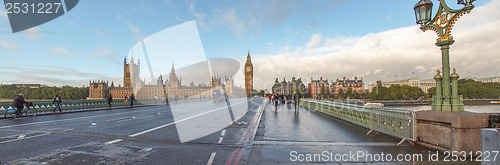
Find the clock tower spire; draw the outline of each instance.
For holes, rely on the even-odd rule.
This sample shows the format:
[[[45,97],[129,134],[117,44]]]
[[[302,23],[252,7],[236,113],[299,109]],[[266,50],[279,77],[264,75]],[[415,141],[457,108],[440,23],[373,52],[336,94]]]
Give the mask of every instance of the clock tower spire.
[[[253,87],[253,63],[252,65],[250,54],[248,50],[247,60],[245,64],[244,70],[245,76],[245,85],[247,97],[252,97]]]

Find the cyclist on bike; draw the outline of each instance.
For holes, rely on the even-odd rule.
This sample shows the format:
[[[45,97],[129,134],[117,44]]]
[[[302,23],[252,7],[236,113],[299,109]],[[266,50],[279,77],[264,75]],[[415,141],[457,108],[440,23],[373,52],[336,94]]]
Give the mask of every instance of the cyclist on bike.
[[[24,104],[27,103],[24,99],[24,94],[20,93],[22,94],[20,94],[15,98],[13,102],[13,106],[15,106],[17,108],[16,113],[19,117],[20,116],[22,111],[24,107]]]

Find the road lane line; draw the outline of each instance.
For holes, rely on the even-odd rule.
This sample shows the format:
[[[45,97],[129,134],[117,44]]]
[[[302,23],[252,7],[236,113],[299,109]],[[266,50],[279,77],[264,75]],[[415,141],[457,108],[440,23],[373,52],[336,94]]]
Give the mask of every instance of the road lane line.
[[[149,151],[153,149],[151,148],[144,148],[140,150],[137,152],[141,152],[144,153]]]
[[[117,123],[126,121],[138,119],[142,118],[156,116],[154,115],[150,115],[146,116],[138,117],[122,120],[116,121]]]
[[[236,158],[233,164],[234,165],[238,165],[239,162],[245,150],[244,149],[243,147],[240,151],[240,152]]]
[[[213,153],[212,153],[208,161],[207,165],[212,165],[213,162],[216,154],[215,152]]]
[[[120,120],[129,118],[131,117],[125,117],[121,118],[113,119],[106,120],[104,121],[108,122]]]
[[[221,136],[224,136],[226,131],[227,130],[222,130]]]
[[[171,125],[185,121],[194,118],[210,113],[224,109],[228,108],[228,106],[227,106],[212,110],[196,115],[189,117],[173,122],[159,126],[143,131],[135,134],[129,135],[129,137],[134,137],[147,133],[163,128]],[[241,102],[241,103],[234,104],[231,106],[233,106],[244,103],[245,102]]]
[[[266,105],[267,105],[267,102],[264,101],[262,105],[260,106],[255,115],[252,119],[251,122],[245,131],[240,140],[238,143],[239,144],[248,144],[249,142],[250,137],[254,137],[259,124],[264,110]],[[238,164],[244,152],[244,148],[241,148],[240,152],[234,161],[234,164]],[[233,160],[233,159],[239,148],[234,151],[232,156],[231,157],[226,163],[226,165],[230,165]],[[246,150],[250,152],[250,148]]]
[[[17,138],[17,139],[21,139],[25,137],[27,135],[23,134],[21,136],[20,134]]]
[[[30,139],[31,138],[43,136],[51,134],[52,133],[44,133],[46,134],[34,135],[36,136],[31,136],[24,138],[23,137],[23,141],[25,139]],[[13,141],[22,140],[20,139],[11,139],[13,140],[9,140],[0,142],[0,144],[4,143],[13,142]]]
[[[228,158],[228,162],[227,160],[226,165],[230,165],[234,157],[239,150],[241,148],[238,148],[234,150],[230,158],[229,160]]]
[[[219,144],[223,141],[223,137],[220,137],[218,142]]]
[[[105,142],[105,144],[111,144],[116,143],[122,141],[122,139],[116,139],[114,140],[110,140],[112,141]]]
[[[7,138],[19,136],[24,134],[14,134],[16,135],[12,135],[0,137],[0,139]]]

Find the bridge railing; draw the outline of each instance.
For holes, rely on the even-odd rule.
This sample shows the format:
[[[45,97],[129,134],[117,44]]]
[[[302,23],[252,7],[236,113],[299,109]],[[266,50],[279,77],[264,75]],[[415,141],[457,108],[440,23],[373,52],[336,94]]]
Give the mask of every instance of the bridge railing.
[[[77,110],[99,109],[108,108],[109,106],[108,102],[104,99],[100,99],[98,100],[63,100],[60,106],[63,111],[70,110],[74,110],[79,111]],[[57,106],[51,101],[44,100],[46,101],[33,101],[33,106],[37,111],[42,114],[47,112],[51,112]],[[193,97],[189,98],[169,98],[169,104],[179,104],[186,103],[207,101],[211,101],[212,99],[207,97],[201,98],[203,97]],[[154,104],[160,105],[165,104],[165,100],[161,99],[145,98],[147,99],[135,99],[134,105],[156,105]],[[0,118],[3,118],[6,110],[11,109],[15,109],[11,102],[0,102]],[[123,99],[113,99],[112,103],[112,107],[122,107],[126,105]],[[130,101],[128,105],[130,106]]]
[[[390,108],[380,107],[370,107],[358,105],[327,101],[306,99],[302,99],[300,105],[347,121],[370,129],[367,135],[375,131],[402,138],[401,142],[398,145],[403,143],[404,141],[408,140],[415,141],[415,115],[414,111],[408,110]]]

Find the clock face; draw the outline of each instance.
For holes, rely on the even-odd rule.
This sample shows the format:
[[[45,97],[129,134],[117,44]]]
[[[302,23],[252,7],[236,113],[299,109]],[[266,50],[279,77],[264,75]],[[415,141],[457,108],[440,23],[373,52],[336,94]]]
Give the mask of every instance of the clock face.
[[[250,71],[250,67],[246,67],[246,71],[249,72]]]

